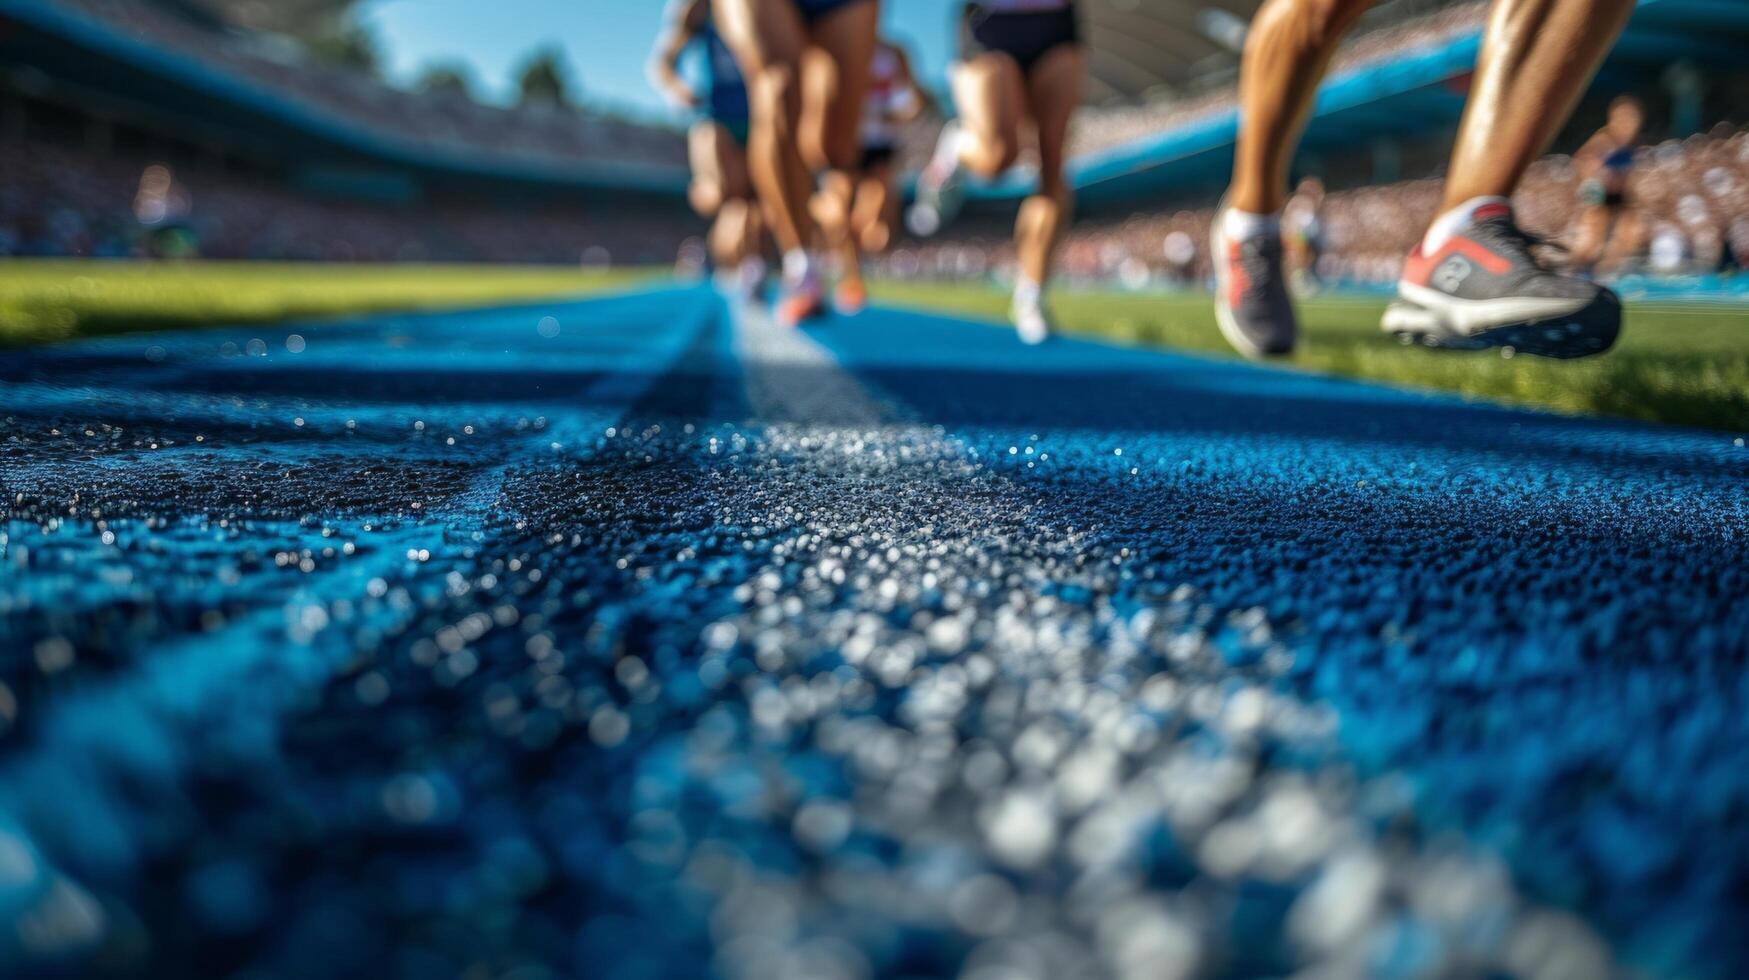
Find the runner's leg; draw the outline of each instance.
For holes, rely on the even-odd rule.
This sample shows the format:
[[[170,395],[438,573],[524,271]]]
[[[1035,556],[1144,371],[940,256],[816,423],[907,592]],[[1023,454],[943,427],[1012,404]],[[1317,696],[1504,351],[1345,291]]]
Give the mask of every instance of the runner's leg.
[[[1319,85],[1344,33],[1374,0],[1269,0],[1254,17],[1246,41],[1240,76],[1241,118],[1228,206],[1250,214],[1273,215],[1285,205],[1289,168]]]
[[[1026,101],[1026,83],[1018,63],[1009,55],[999,52],[985,52],[956,67],[951,80],[961,128],[960,162],[971,172],[985,179],[994,179],[1014,164],[1020,154],[1020,125]]]
[[[708,218],[716,214],[725,200],[734,195],[728,187],[730,179],[726,147],[733,147],[733,138],[719,122],[703,120],[691,126],[688,135],[688,148],[691,177],[688,193],[689,203],[700,216]]]
[[[1039,189],[1021,207],[1016,229],[1016,242],[1021,274],[1041,286],[1047,283],[1055,251],[1072,213],[1073,195],[1065,175],[1066,147],[1070,120],[1080,101],[1085,71],[1084,53],[1078,45],[1062,44],[1040,57],[1026,78],[1028,111],[1036,127],[1040,158]]]
[[[876,0],[854,0],[823,15],[809,27],[811,47],[804,61],[804,109],[801,135],[803,155],[821,176],[815,211],[822,226],[826,246],[842,256],[844,272],[853,288],[860,285],[860,250],[849,225],[861,159],[860,130],[879,25],[880,6]],[[841,294],[854,308],[862,305],[859,296],[841,289]]]
[[[1486,29],[1470,95],[1452,157],[1441,210],[1445,212],[1477,197],[1510,197],[1524,173],[1563,126],[1635,7],[1635,0],[1496,0]]]
[[[751,125],[748,149],[749,171],[779,246],[787,255],[802,252],[812,245],[817,233],[809,209],[811,179],[797,145],[802,104],[800,75],[803,55],[808,42],[804,22],[793,0],[715,0],[714,11],[724,37],[741,64],[748,83],[751,105]]]
[[[860,180],[852,215],[852,229],[863,250],[871,255],[884,252],[890,244],[897,203],[897,197],[892,192],[895,165],[890,161],[882,161],[867,169]]]

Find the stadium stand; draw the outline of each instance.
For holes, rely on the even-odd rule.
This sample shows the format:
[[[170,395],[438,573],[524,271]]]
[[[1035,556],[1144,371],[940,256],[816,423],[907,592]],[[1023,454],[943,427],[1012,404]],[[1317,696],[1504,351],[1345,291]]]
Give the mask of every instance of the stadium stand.
[[[483,105],[452,94],[396,90],[363,73],[317,63],[291,38],[232,25],[207,6],[179,0],[0,0],[0,166],[8,178],[0,189],[0,254],[59,255],[197,254],[224,258],[542,262],[668,262],[693,228],[684,205],[685,146],[681,134],[580,107]],[[169,187],[153,205],[142,204],[154,181]]]
[[[91,152],[87,147],[36,140],[0,144],[0,167],[8,176],[0,188],[0,255],[122,257],[200,255],[209,258],[350,261],[439,261],[661,264],[673,259],[679,242],[695,231],[691,217],[681,207],[628,209],[597,200],[575,199],[514,201],[497,197],[455,196],[424,200],[413,206],[301,192],[263,174],[232,172],[214,165],[167,163],[178,156]]]
[[[325,121],[330,128],[351,128],[368,132],[378,141],[400,142],[423,152],[464,155],[482,163],[567,168],[591,161],[679,170],[685,164],[685,144],[671,131],[634,124],[591,111],[535,107],[499,108],[437,93],[413,93],[394,89],[362,75],[308,65],[296,46],[275,35],[225,29],[221,22],[194,17],[186,9],[142,0],[62,0],[46,10],[41,4],[0,4],[0,12],[71,42],[124,58],[149,54],[164,67],[208,74],[207,83],[272,101]]]
[[[0,194],[0,252],[14,254],[148,254],[192,249],[216,257],[403,259],[574,262],[585,254],[622,261],[669,261],[699,225],[683,211],[685,144],[678,133],[583,109],[493,107],[442,93],[397,91],[363,74],[314,63],[294,41],[234,19],[249,4],[200,0],[0,0],[0,159],[10,179]],[[1075,173],[1085,214],[1065,252],[1070,272],[1082,278],[1200,281],[1208,210],[1231,153],[1237,39],[1256,0],[1218,0],[1187,22],[1183,3],[1139,0],[1088,9],[1098,84],[1074,131]],[[1318,271],[1330,282],[1385,283],[1433,206],[1444,148],[1461,105],[1485,7],[1479,0],[1397,0],[1382,5],[1341,52],[1331,84],[1322,92],[1301,171],[1322,174],[1333,189],[1324,208],[1328,238]],[[1727,126],[1716,133],[1668,141],[1648,151],[1635,188],[1647,215],[1650,266],[1667,272],[1729,264],[1744,251],[1745,139]],[[1680,119],[1724,118],[1719,106],[1744,105],[1742,80],[1709,103],[1674,106],[1670,81],[1698,64],[1715,75],[1743,69],[1730,58],[1749,37],[1749,6],[1693,0],[1644,0],[1599,89],[1640,91],[1662,105],[1660,127],[1681,137]],[[983,189],[953,242],[906,246],[888,265],[895,274],[981,273],[1006,263],[1005,226],[1025,177]],[[1575,176],[1566,157],[1552,156],[1527,181],[1520,205],[1534,229],[1559,237],[1572,226]],[[166,214],[142,214],[139,198],[149,173],[170,175]],[[938,120],[910,128],[904,162],[920,165],[940,128]],[[1597,115],[1584,113],[1556,147],[1574,148]],[[1159,51],[1136,63],[1137,38]]]
[[[1234,91],[1230,83],[1187,97],[1138,106],[1092,107],[1077,116],[1072,134],[1072,152],[1079,157],[1155,137],[1233,109]],[[1480,29],[1488,5],[1479,1],[1462,3],[1402,22],[1360,32],[1342,48],[1332,68],[1333,74],[1350,73],[1414,49],[1443,44]]]
[[[1735,270],[1749,250],[1749,132],[1722,123],[1706,133],[1645,148],[1631,184],[1633,199],[1642,211],[1650,234],[1641,270],[1662,276]],[[1133,285],[1201,283],[1209,277],[1207,242],[1213,207],[1137,211],[1121,218],[1095,219],[1077,224],[1064,245],[1066,278],[1087,282],[1126,282]],[[1397,280],[1401,261],[1436,210],[1442,182],[1436,177],[1337,191],[1327,196],[1321,213],[1327,236],[1317,272],[1323,282],[1353,285],[1384,285]],[[1005,231],[996,220],[990,219],[949,241],[906,242],[885,261],[884,272],[900,278],[954,278],[1003,271],[1014,261]],[[1557,241],[1569,238],[1578,214],[1579,177],[1569,155],[1551,155],[1534,166],[1515,201],[1529,229]]]

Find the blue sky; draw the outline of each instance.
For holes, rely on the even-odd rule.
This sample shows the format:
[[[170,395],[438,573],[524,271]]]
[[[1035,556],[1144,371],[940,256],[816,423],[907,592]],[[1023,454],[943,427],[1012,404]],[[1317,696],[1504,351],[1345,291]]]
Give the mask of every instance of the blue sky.
[[[486,99],[506,99],[515,67],[531,49],[555,43],[566,52],[575,78],[592,99],[654,113],[666,112],[665,104],[648,88],[644,70],[651,44],[664,18],[667,0],[370,0],[360,10],[384,43],[390,77],[406,82],[432,61],[458,61],[468,66]],[[951,26],[957,0],[884,0],[888,33],[908,44],[927,83],[941,87],[950,50]]]

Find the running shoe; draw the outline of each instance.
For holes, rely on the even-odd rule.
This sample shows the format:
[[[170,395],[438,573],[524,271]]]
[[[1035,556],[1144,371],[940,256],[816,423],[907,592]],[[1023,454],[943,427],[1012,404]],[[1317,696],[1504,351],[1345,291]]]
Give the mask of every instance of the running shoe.
[[[1387,309],[1381,328],[1408,343],[1418,343],[1433,348],[1475,350],[1497,347],[1515,352],[1565,359],[1589,356],[1608,350],[1620,334],[1622,314],[1619,298],[1610,290],[1589,280],[1550,269],[1533,251],[1541,240],[1519,229],[1505,204],[1480,208],[1472,225],[1429,256],[1419,245],[1408,257],[1398,287],[1399,299]]]
[[[792,328],[799,327],[805,322],[822,317],[826,312],[824,292],[816,276],[810,275],[795,283],[786,283],[777,305],[776,317],[778,324]]]
[[[1042,344],[1051,337],[1053,330],[1049,315],[1043,306],[1042,298],[1029,301],[1017,297],[1011,309],[1011,319],[1021,342],[1028,345]]]
[[[1216,273],[1215,315],[1222,334],[1234,348],[1249,359],[1286,355],[1294,349],[1298,326],[1283,263],[1283,247],[1278,230],[1236,241],[1228,240],[1224,230],[1225,204],[1218,209],[1212,224],[1211,247]]]
[[[865,283],[859,280],[844,280],[839,283],[834,296],[834,307],[839,314],[846,316],[854,316],[862,312],[867,304],[867,292]]]

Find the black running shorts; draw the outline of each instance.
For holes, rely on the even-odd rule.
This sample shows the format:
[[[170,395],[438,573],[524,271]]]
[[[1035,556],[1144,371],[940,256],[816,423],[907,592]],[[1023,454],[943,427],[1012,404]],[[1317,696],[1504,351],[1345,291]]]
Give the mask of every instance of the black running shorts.
[[[1080,43],[1080,28],[1073,3],[1058,10],[1035,12],[996,12],[975,1],[966,5],[962,22],[959,57],[967,62],[982,54],[996,52],[1007,54],[1015,59],[1023,73],[1028,73],[1043,56],[1060,45]]]
[[[896,158],[897,150],[895,146],[888,144],[873,144],[862,147],[861,169],[866,171],[880,165],[890,163]]]
[[[807,23],[812,24],[841,9],[865,0],[796,0],[797,7],[803,18]]]

